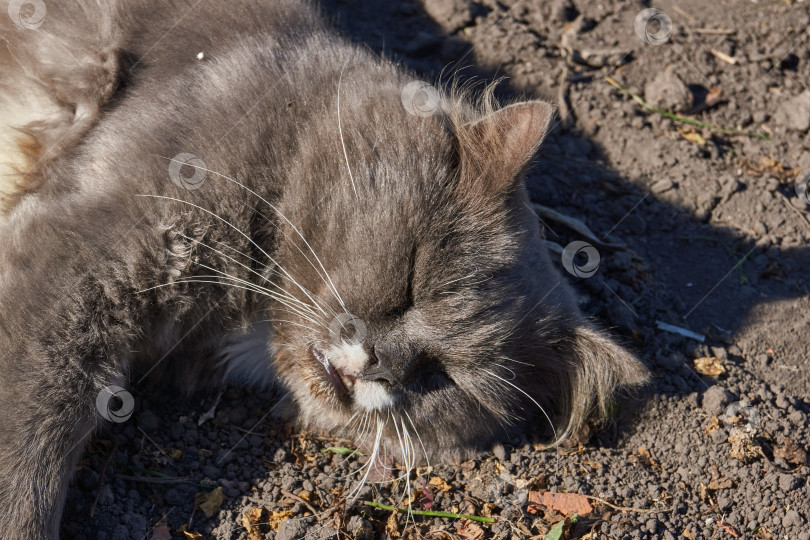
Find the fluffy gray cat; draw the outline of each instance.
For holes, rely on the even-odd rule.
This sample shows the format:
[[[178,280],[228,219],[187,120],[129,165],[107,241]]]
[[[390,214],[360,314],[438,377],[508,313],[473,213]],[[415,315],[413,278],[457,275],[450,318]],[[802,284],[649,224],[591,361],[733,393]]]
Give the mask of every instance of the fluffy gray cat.
[[[570,291],[547,256],[520,176],[549,127],[554,111],[546,102],[528,101],[497,108],[490,94],[472,100],[465,91],[437,92],[400,67],[337,35],[311,6],[302,1],[139,0],[58,2],[3,0],[0,13],[0,425],[0,540],[56,539],[67,486],[85,442],[100,422],[126,407],[129,373],[160,375],[186,389],[235,380],[263,386],[278,379],[294,400],[302,425],[352,438],[371,430],[375,447],[403,458],[408,443],[433,461],[467,456],[487,448],[509,429],[551,424],[557,442],[576,430],[592,415],[603,416],[616,388],[642,383],[646,372],[639,362],[581,317]]]

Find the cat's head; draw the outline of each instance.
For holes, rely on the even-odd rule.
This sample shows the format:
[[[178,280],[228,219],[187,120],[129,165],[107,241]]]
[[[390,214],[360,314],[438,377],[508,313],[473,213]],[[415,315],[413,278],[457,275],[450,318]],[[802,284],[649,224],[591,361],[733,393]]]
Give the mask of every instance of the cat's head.
[[[380,436],[390,452],[402,456],[413,445],[417,453],[439,458],[465,456],[486,447],[517,425],[535,424],[560,438],[577,429],[592,413],[603,414],[617,387],[643,382],[645,371],[638,361],[583,320],[562,277],[547,257],[520,176],[541,142],[553,116],[553,107],[537,100],[476,112],[458,100],[447,100],[443,110],[428,118],[407,113],[395,99],[344,100],[340,131],[327,120],[291,175],[297,187],[280,205],[277,284],[282,295],[272,309],[277,370],[294,397],[307,425],[353,437],[356,442],[370,448]]]

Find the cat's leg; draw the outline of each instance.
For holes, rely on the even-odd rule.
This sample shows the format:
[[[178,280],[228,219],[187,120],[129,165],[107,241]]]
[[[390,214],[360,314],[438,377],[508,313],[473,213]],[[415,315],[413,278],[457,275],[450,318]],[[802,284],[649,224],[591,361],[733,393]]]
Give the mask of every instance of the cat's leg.
[[[131,401],[113,385],[106,383],[111,373],[103,373],[85,361],[75,361],[68,355],[62,359],[47,358],[47,351],[18,351],[24,354],[15,358],[4,353],[0,357],[0,367],[4,368],[0,382],[0,399],[3,409],[0,413],[0,540],[53,540],[59,538],[59,524],[70,478],[87,441],[100,418],[118,412],[120,417],[131,411]],[[33,358],[24,353],[44,353],[43,357]]]
[[[30,241],[4,244],[0,250],[0,540],[58,539],[59,523],[69,482],[85,443],[101,417],[109,417],[109,411],[98,406],[119,408],[107,389],[115,385],[122,386],[133,345],[134,325],[125,298],[113,296],[111,285],[100,278],[109,273],[99,262],[92,267],[77,255],[79,249],[60,236],[41,233]]]

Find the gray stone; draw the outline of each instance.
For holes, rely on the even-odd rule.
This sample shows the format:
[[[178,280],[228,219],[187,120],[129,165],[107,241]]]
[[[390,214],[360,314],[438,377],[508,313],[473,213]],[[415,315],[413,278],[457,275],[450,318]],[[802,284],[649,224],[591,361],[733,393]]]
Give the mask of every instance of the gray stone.
[[[734,396],[724,388],[718,385],[714,385],[708,389],[703,394],[702,403],[702,407],[705,412],[711,416],[718,416],[723,413],[726,407]]]
[[[810,151],[804,151],[800,156],[798,160],[798,167],[802,170],[810,170]]]
[[[790,527],[792,526],[797,527],[803,525],[804,520],[800,514],[795,510],[790,510],[786,512],[783,522],[786,527]]]
[[[646,100],[655,107],[670,111],[683,112],[688,110],[692,107],[693,97],[689,89],[676,73],[664,70],[658,73],[655,78],[646,84],[644,90],[644,95]]]
[[[664,178],[653,183],[651,187],[651,191],[656,194],[659,194],[668,191],[674,187],[674,183],[670,179]]]
[[[276,540],[298,540],[306,535],[308,527],[304,521],[299,519],[290,519],[281,523],[276,534]]]
[[[800,483],[799,479],[795,476],[790,474],[780,474],[778,481],[779,489],[784,492],[789,492],[794,489],[797,488]]]
[[[355,540],[371,540],[374,536],[375,531],[371,523],[360,516],[355,515],[350,518],[347,527]]]
[[[473,9],[472,2],[468,0],[426,0],[423,5],[425,10],[432,19],[440,26],[449,32],[453,32],[472,23],[473,17]]]
[[[800,94],[783,102],[777,110],[774,116],[774,121],[785,128],[800,131],[807,131],[810,127],[810,90],[806,90]]]
[[[716,444],[720,444],[727,441],[728,437],[728,432],[723,428],[718,428],[713,430],[711,434],[712,441]]]

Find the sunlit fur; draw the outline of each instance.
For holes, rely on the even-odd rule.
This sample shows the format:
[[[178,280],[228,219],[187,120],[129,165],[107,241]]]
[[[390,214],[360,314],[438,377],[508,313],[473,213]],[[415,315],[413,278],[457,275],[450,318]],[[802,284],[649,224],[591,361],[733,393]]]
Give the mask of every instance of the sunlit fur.
[[[394,457],[406,471],[417,464],[473,455],[514,431],[536,428],[553,444],[577,430],[591,414],[604,415],[616,388],[642,383],[645,376],[641,364],[579,314],[569,288],[546,253],[520,177],[552,121],[552,107],[536,100],[499,107],[488,88],[479,101],[473,88],[450,87],[433,116],[414,116],[402,104],[402,90],[418,76],[339,37],[305,1],[201,0],[47,1],[48,15],[36,32],[13,28],[0,1],[0,103],[41,108],[15,117],[26,125],[0,124],[1,158],[9,161],[0,187],[0,540],[56,539],[67,486],[85,442],[99,422],[95,398],[109,385],[144,387],[161,377],[190,392],[234,378],[281,381],[296,405],[301,425],[350,437],[371,454],[352,496],[368,480],[377,457]],[[376,393],[359,400],[342,390],[312,347],[332,354],[384,351],[394,376],[368,381]],[[198,190],[185,189],[170,179],[169,166],[181,152],[199,156],[206,179]],[[345,317],[364,322],[363,337],[342,335]],[[268,322],[263,358],[256,333]],[[270,376],[252,364],[266,360]],[[341,349],[344,337],[355,349]]]

